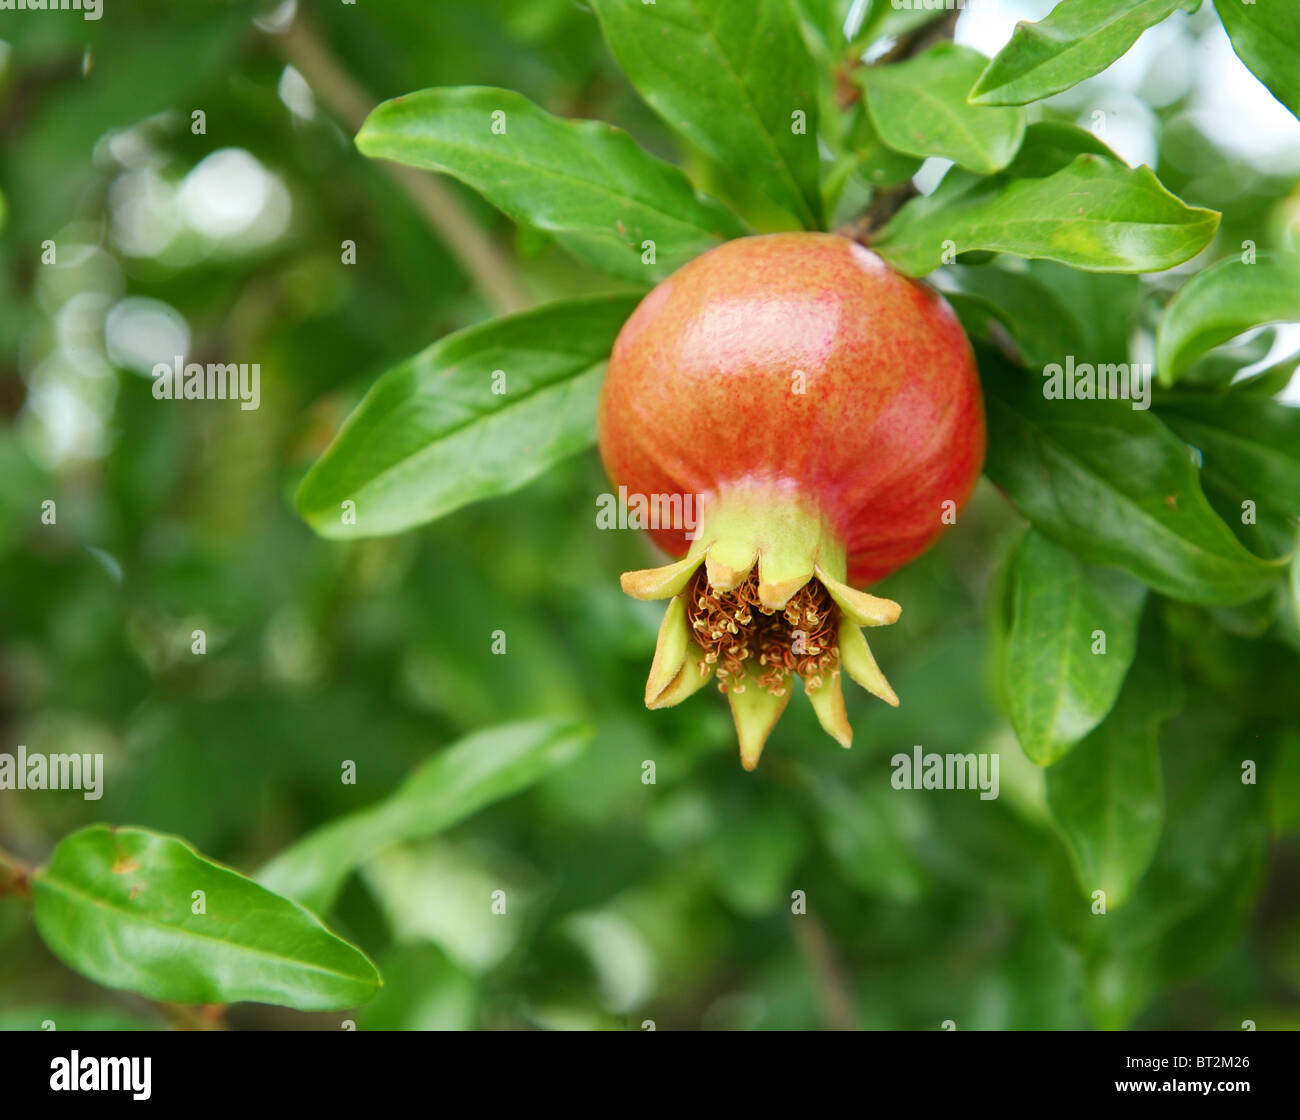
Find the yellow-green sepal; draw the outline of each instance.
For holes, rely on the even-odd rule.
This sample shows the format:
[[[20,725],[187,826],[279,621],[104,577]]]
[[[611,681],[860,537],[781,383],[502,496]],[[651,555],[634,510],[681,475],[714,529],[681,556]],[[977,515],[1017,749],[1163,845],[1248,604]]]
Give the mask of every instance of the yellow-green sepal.
[[[849,619],[860,626],[880,626],[895,623],[901,614],[901,606],[894,601],[874,596],[853,588],[818,565],[814,573],[835,602]]]
[[[751,771],[756,768],[768,737],[788,704],[790,693],[788,688],[780,695],[774,695],[759,686],[754,678],[747,676],[732,684],[727,694],[738,738],[741,762],[745,770]]]
[[[709,683],[714,678],[714,666],[705,663],[703,650],[692,641],[688,644],[686,658],[674,678],[656,697],[653,702],[647,699],[647,707],[654,710],[670,707],[682,702]]]
[[[623,573],[620,580],[623,591],[634,598],[641,600],[658,600],[678,595],[684,590],[703,559],[703,553],[692,550],[686,557],[671,564],[655,568],[630,571]]]
[[[847,617],[842,620],[839,630],[839,650],[841,667],[850,677],[869,692],[894,707],[899,705],[898,697],[879,668],[864,636],[856,623]]]
[[[842,674],[837,670],[824,676],[820,685],[814,688],[805,680],[805,692],[823,729],[846,749],[851,746],[853,733],[848,718],[843,695]]]

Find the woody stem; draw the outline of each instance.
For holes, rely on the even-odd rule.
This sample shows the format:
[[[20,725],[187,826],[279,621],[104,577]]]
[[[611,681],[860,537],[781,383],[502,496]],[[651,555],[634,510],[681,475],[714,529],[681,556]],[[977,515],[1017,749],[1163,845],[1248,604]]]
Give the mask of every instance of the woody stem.
[[[35,869],[30,864],[0,847],[0,898],[9,892],[28,897],[28,882]]]

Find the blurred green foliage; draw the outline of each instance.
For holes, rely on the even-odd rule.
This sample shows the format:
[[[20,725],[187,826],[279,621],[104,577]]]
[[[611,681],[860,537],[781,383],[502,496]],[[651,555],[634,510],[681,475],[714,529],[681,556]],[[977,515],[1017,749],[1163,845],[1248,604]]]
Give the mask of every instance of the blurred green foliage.
[[[272,9],[216,0],[168,5],[117,2],[101,22],[4,14],[0,27],[0,189],[8,203],[0,259],[0,750],[103,751],[109,768],[104,799],[0,792],[0,845],[38,862],[70,831],[96,820],[179,833],[206,854],[248,871],[312,828],[382,798],[435,749],[498,721],[551,714],[589,722],[596,737],[576,764],[428,842],[394,847],[347,882],[331,924],[377,960],[388,986],[358,1017],[361,1027],[675,1027],[812,1028],[836,1021],[836,992],[863,1028],[1149,1027],[1300,1026],[1300,662],[1295,635],[1260,637],[1248,611],[1159,604],[1191,703],[1159,733],[1167,803],[1164,834],[1134,906],[1096,923],[1049,816],[1042,772],[1025,760],[994,700],[989,621],[1000,611],[998,571],[1019,521],[987,485],[939,547],[880,586],[907,607],[900,623],[872,641],[904,703],[895,712],[856,691],[848,700],[857,740],[846,754],[823,736],[806,705],[791,705],[756,775],[739,771],[726,704],[711,694],[673,711],[646,713],[640,699],[659,611],[620,594],[618,572],[656,562],[640,536],[596,531],[594,497],[607,487],[595,454],[583,454],[521,490],[404,537],[340,544],[317,539],[292,509],[291,493],[346,413],[382,371],[443,335],[491,314],[450,252],[377,165],[360,157],[326,109],[297,101],[275,38],[251,22]],[[679,148],[618,74],[592,13],[570,0],[378,1],[311,12],[322,41],[375,100],[438,84],[516,88],[552,113],[617,121],[654,153],[683,162],[699,182],[726,175]],[[200,359],[261,363],[262,407],[155,402],[148,377],[105,324],[126,298],[162,300],[185,321]],[[21,900],[0,898],[0,1024],[160,1022],[145,1001],[98,989],[61,966],[39,942]],[[1189,203],[1223,210],[1223,244],[1256,235],[1295,186],[1214,150],[1179,100],[1156,107],[1162,180]],[[208,236],[177,217],[187,177],[213,151],[247,151],[286,192],[288,223],[271,235]],[[520,284],[536,300],[609,288],[534,231],[518,231],[470,193],[448,182],[469,215],[514,257]],[[1002,797],[892,791],[888,758],[918,742],[931,752],[1001,751]],[[229,1013],[232,1026],[296,1026],[321,1020],[283,1009],[240,1004]],[[1229,779],[1245,756],[1269,774],[1256,788]],[[492,919],[485,900],[499,888],[511,897],[510,921]],[[806,893],[808,918],[790,917],[791,891]],[[357,785],[339,783],[345,759],[357,761]],[[57,264],[39,265],[44,240],[57,243]],[[191,654],[193,630],[207,632],[207,654]],[[356,265],[341,264],[342,241],[356,241]],[[645,759],[657,763],[657,784],[641,784]],[[41,524],[44,501],[57,503],[57,524]]]

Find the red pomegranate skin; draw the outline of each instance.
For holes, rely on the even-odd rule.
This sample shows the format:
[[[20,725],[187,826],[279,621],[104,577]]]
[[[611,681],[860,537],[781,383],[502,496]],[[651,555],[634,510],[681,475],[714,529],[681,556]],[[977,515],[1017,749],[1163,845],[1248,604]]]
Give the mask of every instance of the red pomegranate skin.
[[[943,502],[965,503],[978,479],[985,447],[984,415],[976,367],[969,343],[948,303],[930,288],[891,270],[877,254],[841,236],[816,233],[786,233],[735,239],[691,261],[650,292],[623,327],[613,350],[602,391],[598,432],[602,458],[612,481],[634,494],[696,494],[704,503],[731,484],[762,481],[817,505],[846,545],[849,581],[861,585],[875,581],[921,554],[945,528]],[[657,543],[673,557],[684,556],[690,544],[682,528],[652,530]],[[793,391],[802,372],[803,394]]]

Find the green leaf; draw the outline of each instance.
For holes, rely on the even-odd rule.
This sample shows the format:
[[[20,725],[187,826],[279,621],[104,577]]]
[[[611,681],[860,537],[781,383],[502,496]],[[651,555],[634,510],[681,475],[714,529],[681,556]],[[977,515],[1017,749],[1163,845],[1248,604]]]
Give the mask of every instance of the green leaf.
[[[573,760],[585,744],[588,734],[572,721],[544,719],[499,726],[471,735],[422,764],[389,798],[323,826],[288,848],[259,871],[258,878],[270,888],[295,899],[319,912],[327,911],[350,872],[374,855],[393,844],[429,837],[448,828],[490,804],[519,792]]]
[[[999,193],[1019,179],[1041,179],[1065,169],[1080,154],[1095,154],[1118,166],[1123,164],[1115,154],[1087,130],[1057,122],[1038,122],[1028,127],[1019,150],[1010,164],[999,173],[989,176],[980,175],[956,166],[950,167],[932,194],[913,198],[899,215],[906,214],[902,224],[908,225],[997,199]],[[986,256],[985,251],[973,250]]]
[[[1263,253],[1250,265],[1235,257],[1219,262],[1193,276],[1168,303],[1157,331],[1157,372],[1162,384],[1171,385],[1198,357],[1220,344],[1258,325],[1300,320],[1300,270],[1290,259]]]
[[[1007,165],[1015,155],[1025,134],[1026,120],[1024,109],[974,106],[967,102],[966,95],[987,60],[977,50],[942,42],[913,59],[888,65],[864,67],[856,73],[865,91],[872,119],[885,142],[897,151],[920,157],[944,157],[980,174],[990,174]]]
[[[844,28],[854,0],[790,0],[818,57],[824,59],[837,59],[845,47]]]
[[[1039,766],[1049,766],[1059,761],[1101,722],[1115,702],[1136,650],[1138,623],[1146,588],[1118,570],[1088,566],[1031,528],[1019,542],[1009,564],[1006,607],[1007,632],[1000,646],[1000,682],[1005,706],[1025,754]],[[1104,636],[1104,647],[1098,648],[1097,632]]]
[[[1253,372],[1227,386],[1232,394],[1247,394],[1256,395],[1266,399],[1274,397],[1283,392],[1291,383],[1300,364],[1300,351],[1282,357],[1270,364]]]
[[[372,963],[357,949],[333,934],[310,912],[240,874],[203,857],[181,839],[140,829],[97,825],[80,830],[60,842],[49,861],[31,880],[35,922],[45,943],[65,964],[105,987],[129,990],[153,999],[195,1004],[249,1001],[278,1004],[306,1011],[360,1006],[382,983]]]
[[[1189,207],[1165,189],[1147,166],[1131,169],[1092,153],[1077,156],[1066,168],[1046,177],[1012,181],[989,195],[977,190],[964,194],[944,206],[907,204],[872,245],[895,267],[911,275],[924,275],[945,262],[945,242],[953,242],[956,254],[983,249],[1056,261],[1081,269],[1103,272],[1147,272],[1164,270],[1193,257],[1212,240],[1220,219],[1216,211]]]
[[[1260,559],[1245,549],[1205,500],[1187,447],[1154,416],[1124,400],[1046,399],[1044,376],[1012,367],[997,355],[980,348],[980,368],[984,384],[989,432],[986,472],[1037,529],[1090,564],[1122,567],[1172,598],[1210,605],[1234,605],[1268,593],[1280,576],[1280,564]]]
[[[1088,353],[1088,340],[1076,320],[1075,311],[1038,277],[1029,272],[994,266],[984,267],[952,265],[939,275],[959,285],[961,295],[968,304],[980,307],[1005,327],[1029,366],[1039,367],[1056,360],[1062,353]],[[944,292],[962,315],[961,300],[954,300],[952,293]],[[986,322],[980,329],[982,337],[991,339]]]
[[[888,0],[867,0],[866,6],[867,10],[858,29],[853,33],[850,53],[858,57],[874,43],[887,38],[895,40],[929,23],[936,22],[944,14],[933,0],[927,6],[923,0],[915,0],[910,4],[901,4],[896,7]]]
[[[1202,452],[1206,474],[1213,473],[1226,480],[1234,492],[1253,498],[1257,506],[1288,518],[1300,520],[1300,410],[1249,392],[1222,394],[1181,392],[1161,395],[1155,403],[1159,415],[1188,443]]]
[[[878,132],[865,105],[860,100],[847,115],[846,157],[855,171],[873,187],[894,185],[910,179],[920,168],[921,160],[915,157],[899,153],[885,144]]]
[[[808,228],[819,228],[821,220],[815,72],[789,0],[750,0],[746,4],[718,3],[713,0],[667,0],[651,5],[623,0],[591,0],[613,55],[641,96],[666,122],[703,151],[747,178]],[[796,131],[796,113],[802,113],[802,129]]]
[[[386,848],[369,859],[360,870],[360,878],[395,942],[433,942],[470,973],[484,976],[500,965],[514,949],[523,930],[518,922],[500,922],[500,915],[481,903],[499,889],[508,895],[513,913],[528,905],[528,891],[505,871],[439,837],[419,844],[400,844]],[[424,889],[431,882],[439,884],[436,893]]]
[[[620,328],[636,305],[636,296],[609,296],[558,302],[452,334],[386,373],[371,389],[303,481],[295,502],[300,512],[320,535],[332,538],[364,537],[395,533],[437,519],[469,503],[516,490],[556,462],[591,445],[595,441],[596,403],[605,362]]]
[[[1240,0],[1215,0],[1215,5],[1236,53],[1246,65],[1293,114],[1300,116],[1300,18],[1293,0],[1252,0],[1251,4]]]
[[[1257,722],[1250,704],[1242,705],[1198,680],[1187,690],[1191,704],[1164,728],[1165,826],[1153,862],[1124,909],[1100,919],[1085,905],[1074,909],[1088,963],[1090,1004],[1102,1028],[1123,1028],[1154,995],[1200,972],[1240,936],[1240,930],[1254,910],[1270,844],[1267,829],[1268,781],[1242,782],[1243,748],[1258,766],[1261,777],[1272,773],[1279,737]]]
[[[1030,260],[1027,266],[1029,273],[1052,290],[1056,300],[1067,308],[1073,323],[1086,339],[1086,349],[1077,353],[1086,353],[1095,361],[1123,362],[1128,359],[1131,334],[1144,289],[1139,277],[1131,274],[1090,272],[1076,269],[1052,261]],[[1057,358],[1068,351],[1057,350]]]
[[[1021,105],[1062,91],[1100,72],[1125,53],[1146,29],[1160,22],[1184,4],[1179,0],[1061,0],[1046,18],[1036,23],[1019,21],[1008,44],[991,60],[971,91],[970,101],[984,105]]]
[[[1198,390],[1226,391],[1232,387],[1232,383],[1242,369],[1260,362],[1270,353],[1276,340],[1276,331],[1272,329],[1253,331],[1249,337],[1211,350],[1188,366],[1179,376],[1178,380],[1183,386]],[[1281,363],[1275,363],[1269,370],[1277,368]]]
[[[472,187],[513,220],[546,231],[578,257],[614,275],[648,285],[720,242],[746,232],[741,221],[721,204],[698,195],[679,169],[646,153],[625,132],[599,121],[568,121],[545,112],[517,92],[489,87],[451,87],[425,90],[385,102],[372,111],[355,140],[363,154],[452,175]],[[655,264],[642,263],[646,240],[655,243]]]
[[[0,1011],[0,1031],[127,1031],[159,1029],[159,1024],[113,1008],[48,1005],[43,1004],[34,1006],[7,1007]]]
[[[1158,740],[1159,726],[1183,706],[1182,690],[1169,663],[1170,653],[1161,632],[1152,627],[1143,634],[1142,655],[1132,664],[1112,713],[1065,758],[1046,771],[1046,794],[1049,807],[1071,855],[1079,887],[1086,896],[1097,890],[1105,891],[1107,911],[1123,906],[1151,862],[1158,845],[1163,819],[1163,795]]]
[[[1012,162],[1001,173],[1009,179],[1046,177],[1066,168],[1080,154],[1097,154],[1116,164],[1127,166],[1121,158],[1090,130],[1063,121],[1039,121],[1029,125],[1020,148]]]

